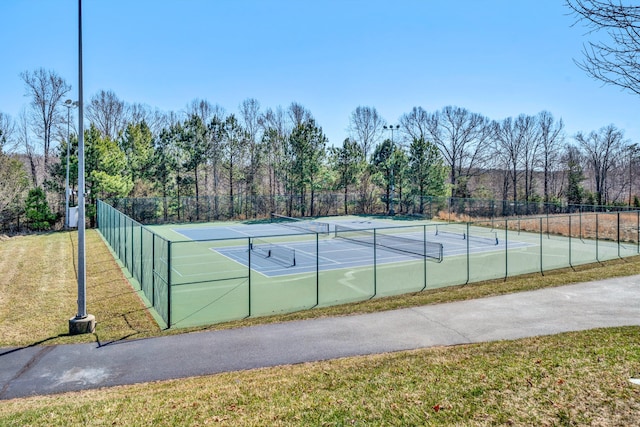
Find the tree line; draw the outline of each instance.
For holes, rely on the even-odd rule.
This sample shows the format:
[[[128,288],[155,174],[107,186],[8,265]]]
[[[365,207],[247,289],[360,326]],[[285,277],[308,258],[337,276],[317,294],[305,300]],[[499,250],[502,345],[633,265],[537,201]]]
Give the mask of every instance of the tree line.
[[[391,123],[379,115],[375,107],[359,105],[350,115],[345,140],[330,143],[310,110],[293,101],[289,106],[263,109],[257,99],[246,98],[232,114],[206,100],[195,99],[182,112],[162,112],[142,104],[128,104],[111,91],[101,91],[90,98],[85,110],[87,125],[84,136],[88,200],[128,197],[214,197],[215,201],[226,199],[221,217],[250,218],[263,210],[254,206],[261,197],[273,203],[276,197],[287,199],[286,214],[308,216],[318,215],[317,198],[326,193],[341,194],[344,213],[356,212],[348,205],[354,197],[358,200],[357,212],[368,213],[381,210],[403,212],[405,201],[426,196],[444,196],[555,203],[638,204],[636,195],[637,146],[624,138],[624,131],[612,125],[567,136],[563,122],[546,110],[534,115],[523,114],[498,120],[452,105],[433,112],[417,106]],[[58,205],[64,198],[68,160],[71,186],[77,192],[77,137],[74,124],[77,104],[67,99],[72,86],[54,72],[42,68],[21,74],[29,104],[16,120],[0,112],[0,214],[6,219],[25,214],[29,190],[40,189],[48,202]]]

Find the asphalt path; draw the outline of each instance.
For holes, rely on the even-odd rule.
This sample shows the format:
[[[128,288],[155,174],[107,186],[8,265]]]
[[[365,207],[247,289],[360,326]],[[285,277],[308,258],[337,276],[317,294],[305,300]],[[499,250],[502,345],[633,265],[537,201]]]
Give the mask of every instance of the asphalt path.
[[[204,375],[252,369],[414,349],[514,339],[606,327],[640,325],[640,275],[479,299],[367,314],[299,321],[118,342],[11,348],[0,348],[0,400]]]

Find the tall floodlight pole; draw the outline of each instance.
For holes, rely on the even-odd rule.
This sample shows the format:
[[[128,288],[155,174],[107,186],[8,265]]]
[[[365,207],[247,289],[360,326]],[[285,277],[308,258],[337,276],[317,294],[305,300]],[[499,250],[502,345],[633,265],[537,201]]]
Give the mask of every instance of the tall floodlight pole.
[[[95,328],[95,316],[86,313],[86,268],[85,245],[85,176],[83,124],[83,85],[82,62],[82,0],[78,0],[78,75],[79,79],[78,92],[79,117],[78,136],[78,246],[78,288],[77,313],[75,317],[69,320],[69,331],[71,335],[86,333],[92,333]]]
[[[390,158],[391,162],[390,179],[390,190],[389,211],[388,216],[395,216],[394,203],[394,194],[395,190],[394,173],[394,169],[393,158],[395,150],[394,139],[393,134],[395,130],[399,130],[400,125],[390,125],[388,126],[386,125],[382,127],[386,130],[391,131],[391,151]]]
[[[70,194],[69,179],[70,173],[69,169],[70,147],[70,112],[71,108],[77,107],[78,103],[74,102],[70,99],[67,99],[63,105],[68,108],[67,123],[67,137],[66,170],[65,193],[65,228],[69,228],[69,204]]]

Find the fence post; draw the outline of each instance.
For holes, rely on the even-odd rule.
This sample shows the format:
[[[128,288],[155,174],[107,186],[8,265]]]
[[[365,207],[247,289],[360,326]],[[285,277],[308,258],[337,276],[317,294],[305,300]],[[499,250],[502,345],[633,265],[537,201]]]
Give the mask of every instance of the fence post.
[[[581,241],[583,240],[582,229],[582,211],[580,208],[579,213],[579,237]]]
[[[596,247],[596,261],[600,263],[599,256],[599,215],[596,211],[595,215],[596,219],[595,223],[596,223],[595,233]]]
[[[143,228],[144,228],[141,223],[140,230],[140,251],[139,255],[140,263],[140,278],[139,282],[140,288],[141,291],[143,286],[142,284],[144,280],[144,262],[143,258],[144,250],[143,252],[144,247],[143,242]]]
[[[252,307],[251,300],[251,284],[252,286],[251,279],[251,262],[252,244],[251,237],[247,237],[248,251],[248,304],[248,316],[246,317],[251,317],[252,313],[251,308]]]
[[[151,279],[152,277],[151,284],[151,303],[152,307],[156,308],[155,301],[155,246],[156,248],[155,242],[156,234],[152,232],[152,266]]]
[[[569,266],[573,269],[572,260],[572,216],[573,215],[569,214],[569,234],[568,238],[569,252],[568,256],[569,258]]]
[[[135,278],[135,271],[134,273],[135,267],[135,262],[134,255],[135,257],[135,252],[134,241],[135,243],[134,234],[134,222],[132,219],[131,224],[131,270],[130,270],[132,278]]]
[[[171,253],[172,243],[171,241],[167,241],[168,246],[167,249],[167,259],[168,257],[167,264],[167,328],[170,329],[171,327],[171,313],[172,309],[171,298],[172,294],[171,283],[172,282],[171,277],[171,261],[172,257]]]
[[[467,269],[466,267],[467,273],[467,275],[465,284],[468,284],[470,280],[470,242],[469,244],[470,238],[470,224],[468,221],[466,224],[466,255],[467,255],[466,259]]]
[[[618,258],[621,258],[620,247],[620,211],[618,211],[617,214],[617,248]]]
[[[426,254],[427,252],[427,247],[426,224],[423,224],[423,252],[425,256],[423,258],[423,286],[421,290],[419,291],[421,292],[425,290],[427,286],[427,264],[426,266],[427,260]],[[421,197],[421,202],[422,200],[422,195]]]
[[[543,264],[543,243],[542,222],[542,217],[540,217],[539,220],[539,226],[540,234],[539,232],[540,248],[540,272],[544,277]],[[549,231],[548,220],[548,214],[547,216],[547,236]]]
[[[320,258],[319,249],[319,235],[320,234],[316,233],[316,302],[315,306],[319,306],[319,256]]]
[[[371,299],[375,297],[377,293],[377,254],[376,237],[377,229],[374,228],[373,233],[373,243],[374,273],[374,290],[373,295],[368,299]]]
[[[505,219],[505,276],[504,278],[505,282],[508,276],[508,225],[508,219]]]

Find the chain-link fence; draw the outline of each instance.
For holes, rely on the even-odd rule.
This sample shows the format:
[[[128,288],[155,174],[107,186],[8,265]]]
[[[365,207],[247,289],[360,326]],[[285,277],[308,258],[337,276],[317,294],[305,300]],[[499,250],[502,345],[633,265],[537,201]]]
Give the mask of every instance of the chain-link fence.
[[[180,223],[187,222],[205,222],[238,219],[242,220],[266,218],[272,213],[298,217],[367,214],[385,215],[389,211],[384,199],[366,200],[355,194],[340,194],[322,193],[315,196],[312,204],[309,196],[252,196],[215,196],[168,198],[130,198],[109,200],[110,204],[138,222],[149,224]],[[427,196],[403,197],[394,203],[395,212],[401,216],[413,216],[448,220],[497,218],[589,212],[604,212],[631,211],[636,209],[628,206],[615,206],[575,205],[556,203],[499,201],[488,199],[459,198]]]
[[[640,251],[640,211],[616,212],[590,212],[517,218],[495,218],[463,223],[398,221],[398,225],[384,228],[342,232],[340,225],[334,225],[331,233],[278,234],[260,238],[248,237],[188,240],[172,227],[146,227],[106,203],[98,202],[98,224],[100,232],[131,275],[133,286],[140,290],[161,323],[168,327],[182,327],[216,323],[252,316],[262,316],[364,300],[381,296],[392,295],[538,272],[637,255]],[[136,206],[157,209],[158,205],[138,204],[139,200],[129,202],[129,208]],[[435,242],[442,242],[443,256],[439,259]]]

